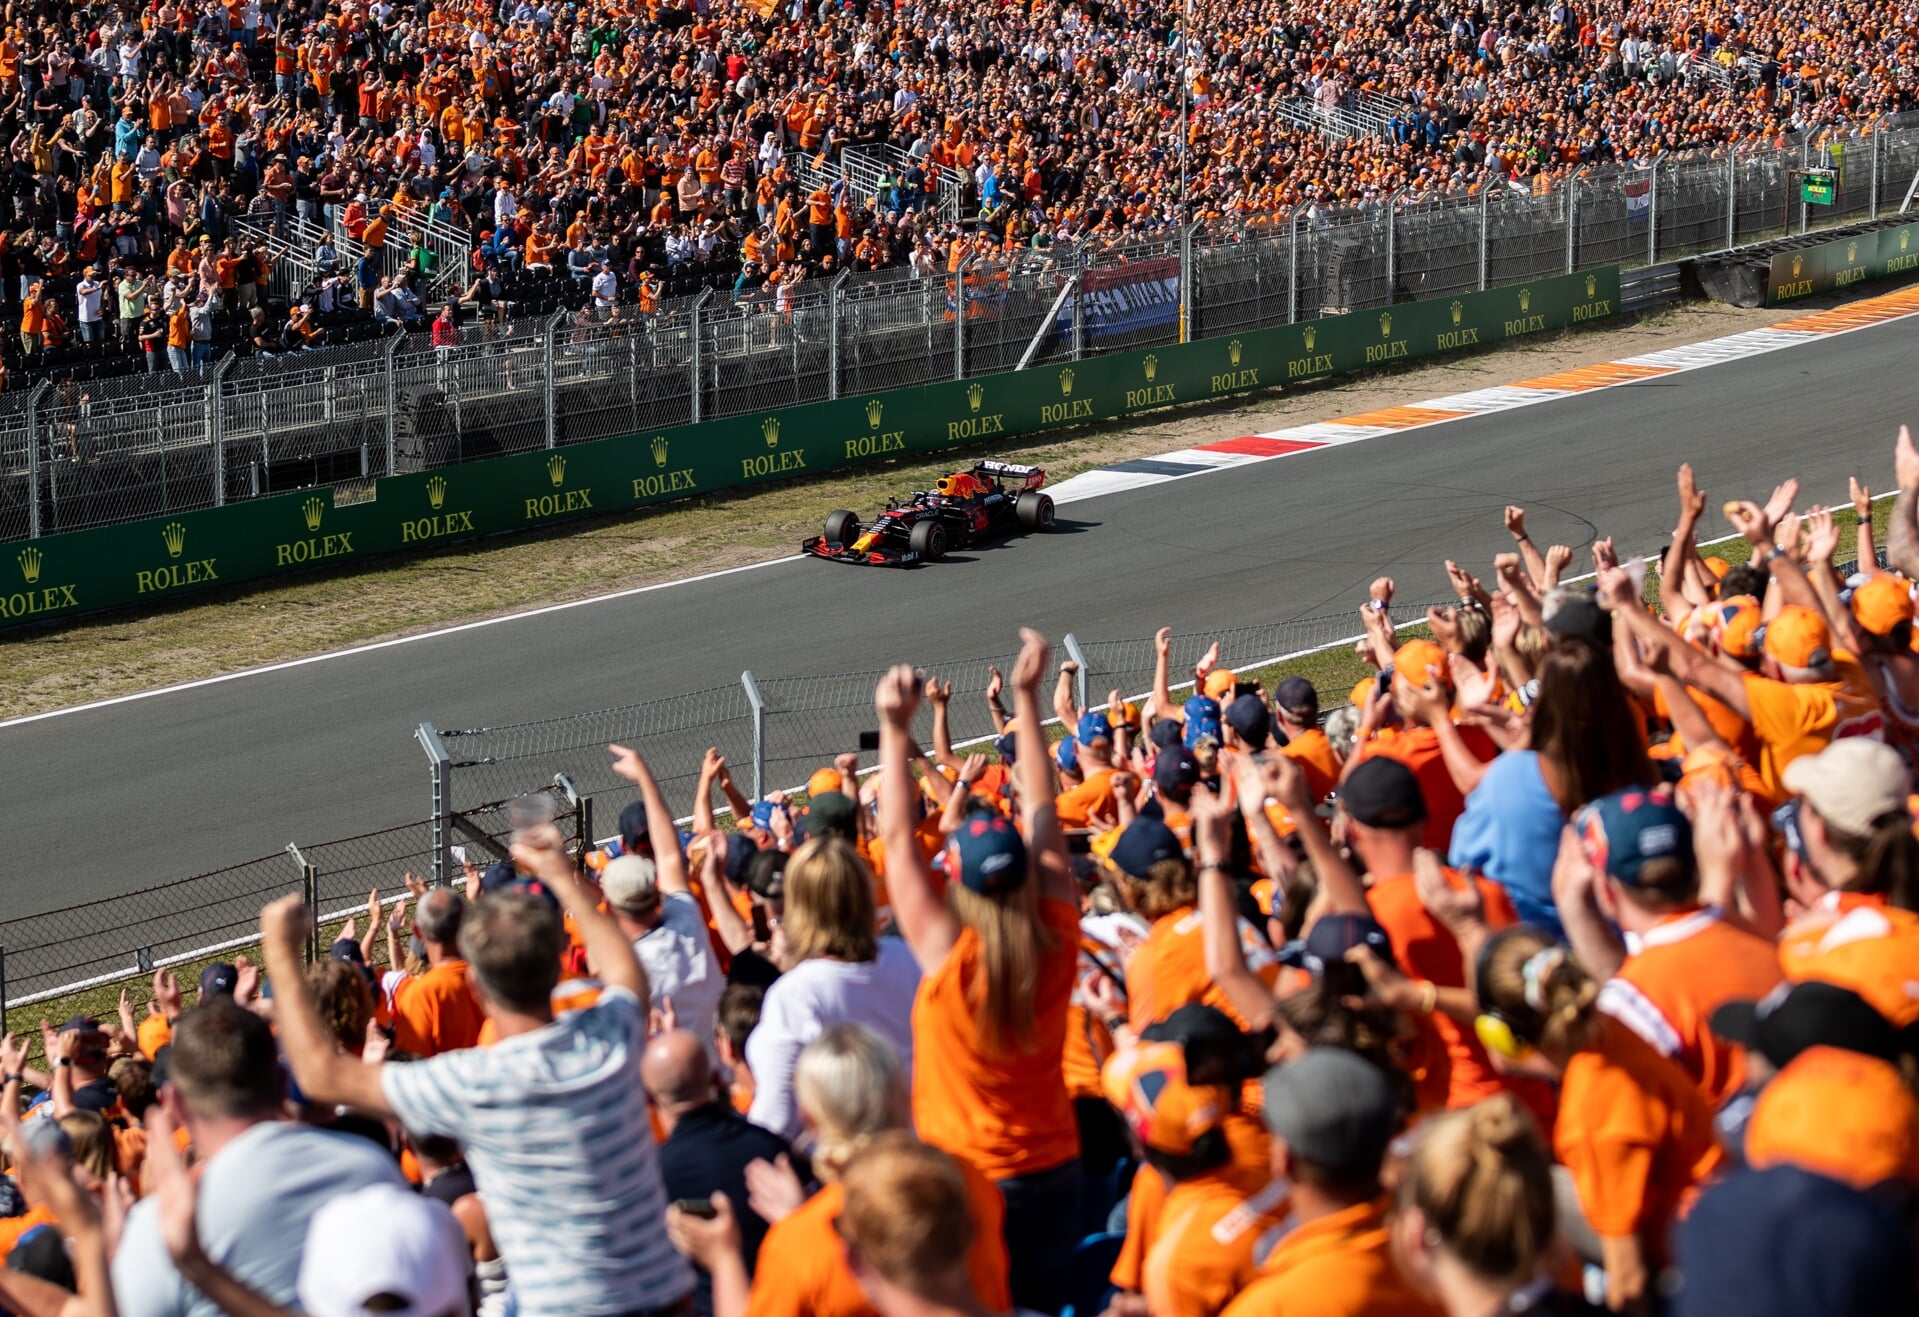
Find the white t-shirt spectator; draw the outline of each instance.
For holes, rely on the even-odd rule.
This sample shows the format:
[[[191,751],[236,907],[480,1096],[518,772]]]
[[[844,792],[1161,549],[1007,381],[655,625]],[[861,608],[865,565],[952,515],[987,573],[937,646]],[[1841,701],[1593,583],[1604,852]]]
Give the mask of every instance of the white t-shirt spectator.
[[[450,1052],[419,1062],[381,1067],[385,1099],[410,1131],[458,1139],[475,1178],[522,1317],[600,1317],[668,1306],[694,1290],[692,1269],[667,1240],[663,1226],[665,1199],[638,1063],[648,1033],[645,1007],[627,990],[608,986],[594,1005],[487,1048]]]
[[[96,323],[102,318],[102,306],[106,284],[94,278],[84,278],[76,285],[77,317],[81,323]]]
[[[611,269],[603,268],[591,280],[591,290],[596,303],[609,308],[616,304],[618,292],[618,279]]]
[[[765,992],[760,1021],[747,1040],[746,1057],[756,1090],[748,1119],[791,1140],[799,1134],[801,1123],[791,1081],[800,1051],[832,1024],[851,1021],[872,1028],[899,1058],[910,1083],[913,1053],[911,1016],[921,977],[918,964],[903,940],[880,938],[878,956],[872,962],[851,962],[822,958],[808,959],[779,977]]]
[[[297,1302],[297,1281],[308,1222],[321,1205],[338,1194],[375,1184],[405,1186],[393,1158],[368,1139],[270,1120],[241,1133],[208,1161],[200,1178],[196,1221],[206,1254],[274,1304],[291,1305]],[[157,1200],[150,1197],[132,1207],[112,1269],[113,1291],[121,1317],[221,1317],[222,1310],[199,1294],[174,1269],[159,1229]]]
[[[663,895],[661,923],[634,942],[634,950],[647,974],[652,1009],[662,1009],[670,996],[679,1028],[687,1030],[711,1044],[718,1003],[726,984],[714,953],[698,899],[682,891]]]

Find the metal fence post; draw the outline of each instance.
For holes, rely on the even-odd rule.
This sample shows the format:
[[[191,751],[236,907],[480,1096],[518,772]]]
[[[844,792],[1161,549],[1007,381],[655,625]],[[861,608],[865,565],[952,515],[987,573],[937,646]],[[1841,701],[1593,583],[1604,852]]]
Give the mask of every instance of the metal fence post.
[[[432,866],[432,880],[435,885],[445,885],[450,835],[452,772],[451,761],[439,733],[431,722],[422,722],[416,730],[416,737],[429,760],[431,787],[431,815],[434,850]]]
[[[1659,189],[1659,170],[1656,160],[1650,172],[1648,195],[1648,252],[1647,261],[1648,265],[1657,264],[1658,203]]]
[[[1489,235],[1491,183],[1482,186],[1480,197],[1480,236],[1478,256],[1478,273],[1477,286],[1482,292],[1488,287],[1489,261]]]
[[[1884,129],[1880,126],[1876,126],[1871,136],[1869,197],[1868,219],[1874,220],[1878,219],[1879,197],[1879,172],[1880,144]]]
[[[1298,306],[1298,222],[1302,207],[1296,205],[1288,219],[1289,248],[1287,312],[1287,324],[1296,323]]]
[[[828,312],[829,322],[828,347],[827,399],[836,399],[840,396],[841,354],[840,329],[840,310],[843,287],[849,279],[851,272],[843,270],[832,282],[828,291]]]
[[[557,447],[557,425],[555,371],[556,354],[555,345],[560,326],[567,314],[562,307],[554,311],[545,324],[542,339],[542,379],[544,426],[544,447],[550,450]]]
[[[38,539],[42,533],[41,470],[41,443],[39,429],[39,408],[44,397],[51,387],[50,382],[43,379],[34,387],[27,400],[27,446],[29,489],[28,509],[29,517],[29,539]]]
[[[691,307],[690,314],[690,368],[691,372],[690,421],[698,424],[703,418],[704,353],[703,348],[703,309],[714,297],[713,289],[709,288],[702,291]]]
[[[1577,269],[1577,231],[1579,179],[1577,175],[1569,179],[1565,193],[1566,199],[1566,273],[1571,274]]]
[[[963,260],[955,271],[954,286],[954,347],[953,378],[957,381],[965,378],[965,341],[967,261]]]
[[[4,945],[0,945],[0,1035],[9,1032],[7,1025],[7,1000]]]
[[[1386,229],[1385,262],[1386,301],[1389,306],[1396,301],[1395,269],[1396,265],[1396,202],[1403,189],[1395,189],[1385,200],[1385,225]]]
[[[1804,197],[1804,189],[1802,185],[1799,212],[1799,234],[1804,235],[1808,229],[1808,204]],[[1809,140],[1803,138],[1800,144],[1800,168],[1802,172],[1809,167]]]
[[[1088,684],[1090,673],[1090,667],[1075,634],[1069,632],[1063,638],[1062,644],[1070,659],[1078,665],[1075,675],[1076,705],[1083,713],[1088,707]]]
[[[1184,227],[1180,230],[1178,255],[1179,265],[1179,343],[1190,342],[1194,336],[1192,319],[1193,311],[1192,281],[1193,277],[1192,244],[1193,235],[1199,226],[1195,223]]]
[[[397,385],[395,359],[399,347],[404,337],[404,332],[391,336],[383,352],[383,379],[386,407],[386,475],[397,475]]]
[[[741,683],[750,708],[753,727],[753,749],[752,770],[754,789],[753,800],[760,800],[764,795],[765,733],[766,707],[752,672],[748,670],[741,673]]]
[[[1084,271],[1077,271],[1072,275],[1071,306],[1071,358],[1076,361],[1082,359],[1084,351],[1084,323],[1083,319],[1084,303]]]
[[[223,506],[226,501],[225,436],[223,387],[224,379],[236,360],[235,353],[229,352],[215,366],[212,378],[207,388],[208,425],[210,454],[214,484],[213,493],[215,506]]]
[[[1736,149],[1728,150],[1727,161],[1726,190],[1726,237],[1725,246],[1729,249],[1736,245]]]
[[[306,964],[311,965],[320,960],[319,902],[317,890],[317,875],[315,867],[307,861],[296,844],[290,842],[285,849],[300,872],[302,900],[313,917],[309,924],[304,951]]]

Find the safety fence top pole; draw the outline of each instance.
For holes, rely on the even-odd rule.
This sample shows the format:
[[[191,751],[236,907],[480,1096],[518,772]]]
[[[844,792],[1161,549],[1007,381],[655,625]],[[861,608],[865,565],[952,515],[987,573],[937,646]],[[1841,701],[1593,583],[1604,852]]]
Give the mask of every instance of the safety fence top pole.
[[[703,310],[714,299],[714,291],[708,287],[702,291],[690,309],[690,350],[689,354],[691,377],[690,420],[696,424],[703,419],[704,368],[703,339]]]
[[[840,315],[843,290],[851,275],[851,270],[842,270],[828,287],[828,350],[827,399],[837,399],[840,395],[841,357],[841,338]]]
[[[404,332],[392,334],[383,350],[383,382],[385,394],[386,428],[386,475],[398,474],[397,463],[397,399],[395,365],[395,357],[404,337]]]
[[[414,733],[429,761],[431,792],[431,817],[434,848],[432,863],[432,881],[435,886],[445,885],[447,878],[446,868],[449,855],[451,809],[452,765],[440,734],[431,722],[422,722]]]
[[[741,684],[750,708],[753,727],[753,757],[752,761],[753,799],[758,800],[764,797],[765,734],[766,706],[753,673],[749,669],[741,674]]]
[[[1730,149],[1727,154],[1726,197],[1726,222],[1725,245],[1728,250],[1736,244],[1736,149]]]
[[[319,906],[316,869],[304,856],[296,844],[290,842],[285,848],[297,869],[300,878],[302,899],[309,911],[316,917],[309,925],[306,936],[305,961],[309,966],[320,960],[320,933],[317,920]]]
[[[965,349],[966,287],[968,267],[972,262],[968,260],[962,260],[955,270],[953,286],[954,316],[954,344],[953,377],[956,382],[965,378]]]
[[[1478,257],[1477,288],[1482,292],[1488,287],[1489,265],[1489,253],[1490,197],[1493,184],[1489,179],[1482,186],[1480,194],[1480,235]]]
[[[1565,249],[1566,255],[1565,270],[1569,275],[1576,270],[1579,179],[1577,174],[1568,179],[1564,194],[1566,201],[1566,216]]]
[[[1659,197],[1659,170],[1656,160],[1650,171],[1647,212],[1648,242],[1647,265],[1657,264],[1658,242]]]
[[[1090,666],[1075,634],[1069,632],[1063,637],[1062,644],[1070,659],[1077,665],[1076,678],[1076,704],[1083,712],[1088,706],[1088,685],[1090,674]]]

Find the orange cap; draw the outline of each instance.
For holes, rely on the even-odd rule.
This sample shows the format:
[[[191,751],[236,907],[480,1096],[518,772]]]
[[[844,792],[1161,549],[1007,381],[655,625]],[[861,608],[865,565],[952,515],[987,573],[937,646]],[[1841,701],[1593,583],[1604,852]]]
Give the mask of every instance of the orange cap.
[[[1429,669],[1442,686],[1450,687],[1450,673],[1445,653],[1435,641],[1415,639],[1402,644],[1395,653],[1394,662],[1395,674],[1403,677],[1417,685],[1424,685],[1428,679]]]
[[[1222,703],[1226,694],[1232,691],[1237,682],[1236,674],[1228,669],[1216,667],[1205,676],[1201,689],[1206,696]]]
[[[1750,658],[1759,651],[1758,633],[1764,622],[1760,602],[1750,595],[1735,595],[1720,600],[1710,606],[1712,634],[1722,652],[1733,657]]]
[[[1221,1124],[1233,1108],[1229,1089],[1218,1085],[1194,1086],[1187,1082],[1184,1048],[1172,1042],[1154,1042],[1120,1050],[1107,1060],[1102,1072],[1102,1087],[1106,1097],[1145,1147],[1179,1156],[1190,1153],[1198,1139]]]
[[[1812,609],[1796,605],[1787,605],[1774,616],[1765,628],[1764,652],[1786,667],[1804,669],[1821,667],[1831,662],[1830,633],[1824,618]]]
[[[1853,619],[1866,631],[1877,636],[1888,636],[1901,622],[1912,622],[1913,608],[1909,587],[1903,579],[1889,574],[1877,573],[1853,592],[1850,603]]]
[[[1367,678],[1356,684],[1349,697],[1349,703],[1354,706],[1363,710],[1367,705],[1378,688],[1376,678]]]
[[[1894,1065],[1875,1057],[1834,1047],[1818,1046],[1803,1051],[1760,1092],[1746,1132],[1746,1159],[1756,1170],[1788,1163],[1864,1189],[1899,1177],[1919,1186],[1919,1105]]]
[[[1730,569],[1730,565],[1725,559],[1715,556],[1703,557],[1703,564],[1716,580],[1723,578]]]
[[[814,772],[808,779],[807,792],[808,796],[817,796],[825,793],[842,791],[842,780],[838,768],[822,767]]]

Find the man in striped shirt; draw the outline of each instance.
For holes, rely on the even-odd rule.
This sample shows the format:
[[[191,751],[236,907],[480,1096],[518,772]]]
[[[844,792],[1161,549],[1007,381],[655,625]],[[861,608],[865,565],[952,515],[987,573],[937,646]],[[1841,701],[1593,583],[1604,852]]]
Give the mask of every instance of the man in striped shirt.
[[[308,1100],[397,1117],[414,1133],[454,1138],[466,1153],[523,1317],[608,1317],[689,1312],[694,1273],[669,1244],[663,1226],[665,1199],[637,1065],[646,1039],[648,985],[632,947],[576,875],[551,825],[524,834],[512,851],[519,871],[533,874],[563,901],[605,986],[595,1005],[555,1018],[549,1001],[567,943],[558,912],[541,895],[510,891],[487,895],[466,915],[459,945],[499,1042],[491,1048],[457,1051],[408,1065],[369,1065],[334,1048],[301,973],[300,952],[308,915],[297,895],[281,899],[261,912],[264,949],[276,996],[283,1049]]]

